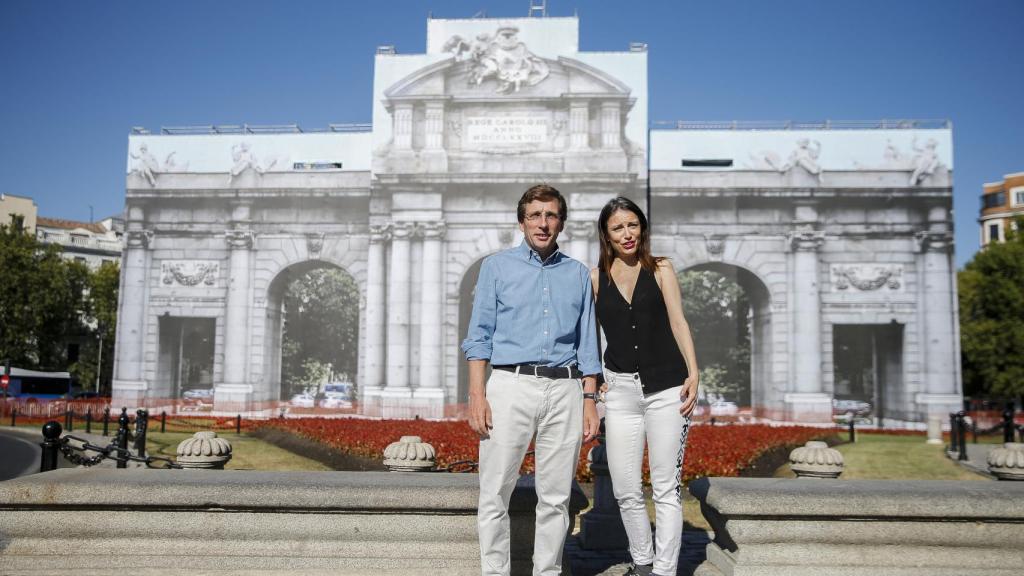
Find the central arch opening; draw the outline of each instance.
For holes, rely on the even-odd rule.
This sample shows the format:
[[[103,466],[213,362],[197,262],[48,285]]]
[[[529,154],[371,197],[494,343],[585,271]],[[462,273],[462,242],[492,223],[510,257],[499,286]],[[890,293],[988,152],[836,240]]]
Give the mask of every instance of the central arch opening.
[[[771,375],[770,300],[767,288],[753,273],[742,268],[722,263],[705,263],[688,268],[678,274],[685,313],[693,335],[696,353],[701,369],[701,386],[707,403],[703,408],[714,417],[742,416],[749,407],[751,415],[762,415]]]
[[[293,408],[322,408],[351,409],[355,400],[358,363],[360,293],[356,281],[348,272],[338,266],[320,261],[295,264],[281,272],[271,284],[268,296],[268,331],[271,337],[267,339],[267,375],[278,384],[277,398],[289,401]]]

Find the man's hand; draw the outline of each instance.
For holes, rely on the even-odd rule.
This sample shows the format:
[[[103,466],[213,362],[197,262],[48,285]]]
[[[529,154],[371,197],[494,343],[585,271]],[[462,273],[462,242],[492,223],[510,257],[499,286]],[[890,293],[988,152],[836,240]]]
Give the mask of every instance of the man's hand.
[[[684,416],[689,417],[693,412],[697,403],[698,396],[699,374],[690,374],[684,381],[680,394],[682,405],[679,412]]]
[[[481,439],[489,438],[489,430],[493,428],[491,408],[485,396],[481,395],[471,395],[469,399],[469,417],[468,422],[472,430],[479,435]]]
[[[600,423],[600,419],[597,411],[596,404],[593,400],[585,399],[583,409],[583,442],[585,443],[597,437],[599,433]]]

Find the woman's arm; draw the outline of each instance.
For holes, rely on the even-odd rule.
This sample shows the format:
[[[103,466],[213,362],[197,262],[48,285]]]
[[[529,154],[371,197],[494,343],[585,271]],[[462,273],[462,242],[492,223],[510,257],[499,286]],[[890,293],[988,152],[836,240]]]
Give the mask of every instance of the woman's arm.
[[[688,375],[683,387],[683,405],[681,412],[685,415],[689,415],[696,405],[697,397],[697,388],[699,384],[699,372],[691,332],[684,315],[679,282],[671,262],[667,259],[663,259],[658,264],[656,276],[666,307],[673,336],[686,363]]]

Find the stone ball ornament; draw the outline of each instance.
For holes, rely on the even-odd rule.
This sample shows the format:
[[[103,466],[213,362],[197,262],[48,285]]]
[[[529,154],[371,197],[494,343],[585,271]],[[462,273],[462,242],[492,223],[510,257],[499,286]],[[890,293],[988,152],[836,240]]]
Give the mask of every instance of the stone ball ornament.
[[[402,436],[400,440],[392,443],[385,448],[383,464],[391,471],[408,471],[417,472],[434,470],[436,463],[436,453],[434,448],[431,444],[423,442],[419,436]]]
[[[232,446],[228,440],[217,436],[214,431],[203,431],[195,433],[193,437],[182,441],[178,446],[176,452],[177,456],[176,462],[184,468],[195,469],[223,469],[225,465],[232,457]]]
[[[830,448],[824,441],[809,441],[804,446],[796,448],[789,455],[790,469],[800,478],[834,479],[839,477],[843,470],[844,464],[842,454],[837,450]]]
[[[989,450],[987,461],[989,472],[999,480],[1009,480],[1024,481],[1024,443],[1008,442],[999,447]]]

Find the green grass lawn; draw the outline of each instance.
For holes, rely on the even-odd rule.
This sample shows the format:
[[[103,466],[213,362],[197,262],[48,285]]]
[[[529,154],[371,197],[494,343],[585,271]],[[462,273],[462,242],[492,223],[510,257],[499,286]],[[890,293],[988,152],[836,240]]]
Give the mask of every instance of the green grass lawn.
[[[231,433],[217,433],[232,444],[232,459],[226,464],[226,469],[276,471],[317,471],[330,470],[330,468],[314,460],[295,454],[253,437]],[[150,455],[175,458],[177,445],[185,439],[191,437],[193,433],[181,432],[147,432],[147,448]]]
[[[986,480],[981,476],[967,470],[945,457],[943,445],[926,444],[924,436],[910,436],[859,434],[856,443],[835,446],[843,455],[845,467],[840,479],[909,480]],[[786,478],[796,478],[786,463],[776,471],[775,477]]]

